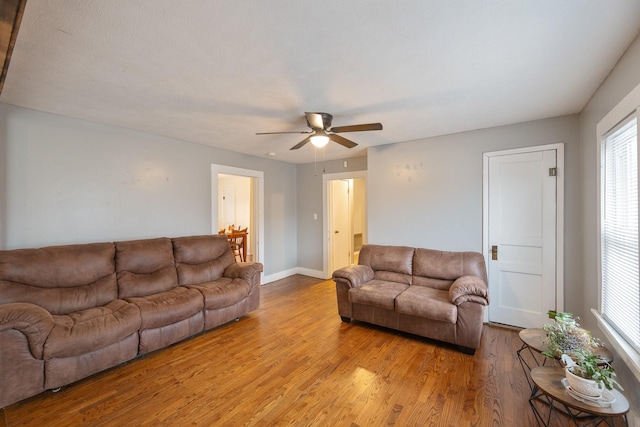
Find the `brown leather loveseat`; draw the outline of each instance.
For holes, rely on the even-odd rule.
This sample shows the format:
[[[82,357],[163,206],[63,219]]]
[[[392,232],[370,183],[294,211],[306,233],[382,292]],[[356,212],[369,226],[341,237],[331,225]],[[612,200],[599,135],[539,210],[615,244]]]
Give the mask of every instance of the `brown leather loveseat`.
[[[236,263],[226,236],[215,235],[149,239],[108,243],[95,243],[0,251],[0,408],[49,389],[56,389],[85,377],[230,321],[258,308],[262,264],[249,262]]]
[[[338,308],[342,320],[348,322],[353,319],[454,344],[467,353],[474,354],[480,343],[484,318],[484,308],[489,302],[485,261],[482,254],[475,252],[449,252],[400,246],[364,245],[359,254],[359,264],[341,268],[332,274],[336,284]]]

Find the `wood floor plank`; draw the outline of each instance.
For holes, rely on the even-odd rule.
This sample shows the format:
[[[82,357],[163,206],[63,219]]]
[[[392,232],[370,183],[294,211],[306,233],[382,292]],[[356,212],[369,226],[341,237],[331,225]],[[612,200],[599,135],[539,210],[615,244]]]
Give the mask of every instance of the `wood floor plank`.
[[[515,353],[521,344],[516,330],[484,325],[482,347],[472,356],[461,353],[453,346],[361,323],[344,323],[338,317],[334,283],[302,276],[293,276],[262,287],[260,308],[241,319],[68,386],[57,393],[47,392],[5,408],[0,414],[0,427],[31,426],[313,426],[369,427],[374,426],[532,426],[536,423],[528,404],[529,388]]]

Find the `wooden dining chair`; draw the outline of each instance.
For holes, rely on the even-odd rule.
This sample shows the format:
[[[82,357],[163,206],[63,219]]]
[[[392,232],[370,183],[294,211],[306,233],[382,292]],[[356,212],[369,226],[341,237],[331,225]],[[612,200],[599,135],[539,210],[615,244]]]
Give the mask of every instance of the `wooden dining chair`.
[[[228,235],[229,241],[235,258],[237,256],[240,260],[242,262],[246,261],[246,246],[247,228],[240,230],[234,230]]]

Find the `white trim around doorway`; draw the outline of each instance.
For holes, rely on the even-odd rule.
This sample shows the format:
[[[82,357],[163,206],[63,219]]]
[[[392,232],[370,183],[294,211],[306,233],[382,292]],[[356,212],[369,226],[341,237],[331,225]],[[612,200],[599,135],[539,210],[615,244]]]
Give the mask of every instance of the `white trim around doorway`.
[[[218,233],[218,174],[224,174],[242,176],[253,178],[257,180],[255,199],[257,225],[256,252],[254,255],[254,261],[264,264],[264,203],[264,172],[216,164],[211,164],[211,226],[212,234]]]
[[[482,252],[487,260],[491,254],[491,249],[489,245],[489,205],[488,196],[489,182],[488,178],[489,164],[489,158],[495,156],[508,155],[541,151],[550,150],[556,150],[556,162],[557,166],[556,185],[556,310],[560,311],[564,311],[564,207],[565,165],[564,144],[560,143],[551,144],[483,153],[483,219],[482,242]],[[485,310],[485,322],[489,322],[488,310]]]
[[[323,174],[322,178],[323,208],[323,272],[322,271],[323,278],[331,278],[332,272],[329,271],[329,219],[328,186],[328,181],[346,179],[364,179],[366,185],[367,179],[367,173],[366,169],[361,171],[346,172],[327,174]],[[365,242],[368,227],[366,223],[367,215],[365,206]],[[369,200],[366,196],[364,200]]]

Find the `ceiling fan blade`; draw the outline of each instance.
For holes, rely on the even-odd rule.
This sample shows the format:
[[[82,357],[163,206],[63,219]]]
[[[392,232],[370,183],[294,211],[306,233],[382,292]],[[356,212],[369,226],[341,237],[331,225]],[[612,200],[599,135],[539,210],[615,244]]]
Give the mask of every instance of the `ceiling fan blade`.
[[[310,136],[309,136],[291,148],[289,149],[291,150],[295,150],[300,148],[306,144],[310,141]]]
[[[333,141],[347,148],[352,148],[358,145],[358,144],[354,142],[339,135],[332,134],[328,134],[329,138]]]
[[[383,129],[382,123],[371,123],[369,124],[364,124],[344,126],[334,127],[329,131],[337,133],[352,132],[368,131],[379,130]]]
[[[263,135],[282,134],[309,134],[313,132],[309,131],[284,131],[282,132],[259,132],[255,134],[258,135]]]

